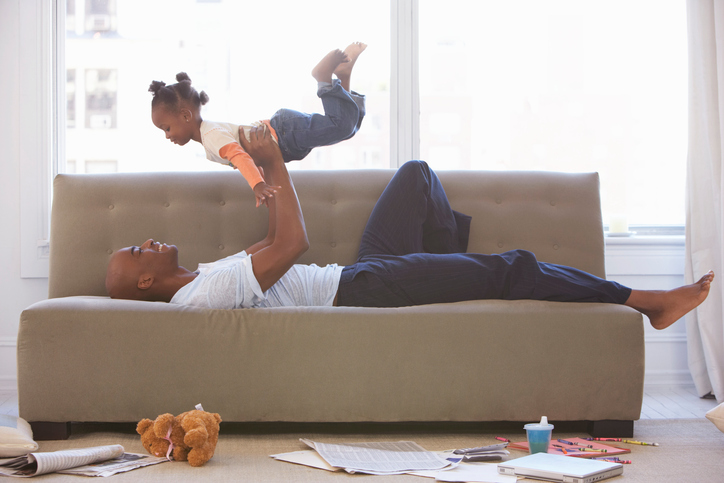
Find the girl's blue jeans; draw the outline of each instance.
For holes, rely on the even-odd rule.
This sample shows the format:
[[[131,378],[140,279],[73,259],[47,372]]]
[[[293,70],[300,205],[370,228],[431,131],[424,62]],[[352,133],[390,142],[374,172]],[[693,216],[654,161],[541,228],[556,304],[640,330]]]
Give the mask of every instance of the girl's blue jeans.
[[[440,181],[425,162],[411,160],[399,169],[384,191],[372,212],[363,234],[357,262],[343,269],[339,287],[338,306],[395,307],[485,299],[522,299],[577,302],[625,303],[632,290],[617,283],[599,278],[575,268],[538,261],[533,253],[521,249],[491,255],[466,253],[470,218],[452,210]]]
[[[270,124],[276,131],[280,148],[285,162],[304,159],[313,148],[331,145],[350,138],[356,133],[361,124],[366,112],[365,97],[353,91],[348,93],[341,85],[339,79],[334,79],[332,85],[320,87],[317,94],[322,101],[325,114],[309,114],[287,109],[280,109],[270,118]]]

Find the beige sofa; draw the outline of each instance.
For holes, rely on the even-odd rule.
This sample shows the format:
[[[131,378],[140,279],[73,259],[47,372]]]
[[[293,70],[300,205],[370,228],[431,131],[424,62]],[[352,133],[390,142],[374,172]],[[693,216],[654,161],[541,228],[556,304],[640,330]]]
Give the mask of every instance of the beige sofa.
[[[553,422],[582,421],[589,433],[630,437],[641,410],[644,373],[644,345],[642,315],[626,306],[525,301],[480,301],[389,309],[359,308],[291,308],[236,310],[207,310],[156,303],[107,299],[104,288],[105,267],[112,251],[153,238],[180,247],[180,264],[188,268],[238,252],[266,234],[266,209],[255,209],[252,193],[238,173],[230,172],[91,175],[60,175],[55,179],[51,234],[49,299],[32,305],[21,314],[18,341],[19,415],[32,423],[37,439],[67,437],[73,422],[133,422],[166,412],[179,413],[200,403],[229,422],[531,422],[545,415]],[[571,265],[604,277],[604,249],[597,174],[443,171],[439,174],[454,209],[473,216],[469,252],[495,253],[517,248],[532,250],[543,261]],[[358,242],[375,201],[393,174],[392,170],[292,172],[304,213],[311,247],[299,262],[350,264],[355,260]]]

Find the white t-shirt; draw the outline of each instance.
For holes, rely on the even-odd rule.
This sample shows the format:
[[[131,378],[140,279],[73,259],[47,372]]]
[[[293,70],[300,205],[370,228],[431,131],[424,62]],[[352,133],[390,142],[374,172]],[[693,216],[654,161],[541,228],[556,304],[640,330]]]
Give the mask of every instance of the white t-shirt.
[[[169,303],[219,309],[254,308],[292,306],[332,306],[338,287],[343,267],[334,264],[321,267],[314,265],[294,265],[281,279],[264,293],[253,273],[252,257],[243,251],[218,261],[199,265],[199,274],[194,280],[183,287],[174,295]]]
[[[220,156],[219,151],[222,147],[230,143],[235,143],[239,144],[239,124],[208,121],[204,120],[200,125],[201,139],[202,144],[205,150],[207,159],[225,165],[230,165],[229,161]],[[250,135],[249,131],[251,127],[262,126],[263,122],[254,122],[249,125],[243,125],[246,139],[250,141]],[[272,138],[276,143],[276,138]]]

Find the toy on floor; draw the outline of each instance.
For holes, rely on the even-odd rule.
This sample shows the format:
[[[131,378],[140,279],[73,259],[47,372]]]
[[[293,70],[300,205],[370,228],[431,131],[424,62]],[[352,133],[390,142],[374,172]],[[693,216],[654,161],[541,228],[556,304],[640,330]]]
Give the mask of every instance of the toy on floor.
[[[191,466],[199,467],[203,465],[212,458],[217,444],[221,419],[219,414],[205,412],[199,403],[194,410],[185,412],[175,417],[168,413],[160,415],[153,421],[149,419],[142,419],[137,426],[137,431],[141,436],[141,441],[145,449],[151,454],[161,457],[165,456],[176,461],[188,461]]]

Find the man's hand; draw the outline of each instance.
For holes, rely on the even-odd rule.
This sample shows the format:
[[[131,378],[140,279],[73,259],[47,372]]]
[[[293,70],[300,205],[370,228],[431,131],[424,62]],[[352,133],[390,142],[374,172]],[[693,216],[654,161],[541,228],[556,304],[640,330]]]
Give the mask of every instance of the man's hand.
[[[267,166],[271,163],[275,162],[279,162],[283,163],[283,158],[278,145],[272,138],[271,131],[264,125],[252,127],[250,131],[250,141],[247,141],[243,127],[239,126],[239,134],[240,144],[245,151],[249,154],[258,166]]]

